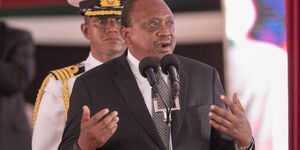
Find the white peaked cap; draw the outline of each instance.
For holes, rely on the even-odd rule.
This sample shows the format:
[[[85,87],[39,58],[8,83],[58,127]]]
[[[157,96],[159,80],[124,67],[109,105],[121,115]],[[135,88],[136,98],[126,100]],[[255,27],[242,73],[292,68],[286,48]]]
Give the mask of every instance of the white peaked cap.
[[[85,1],[83,0],[67,0],[69,4],[75,7],[79,7],[79,3],[82,1]]]

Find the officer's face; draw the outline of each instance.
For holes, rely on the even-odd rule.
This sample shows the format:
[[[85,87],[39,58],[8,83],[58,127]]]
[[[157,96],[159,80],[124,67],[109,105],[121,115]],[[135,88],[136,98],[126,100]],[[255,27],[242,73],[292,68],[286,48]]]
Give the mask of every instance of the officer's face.
[[[125,49],[125,43],[120,34],[120,20],[116,18],[111,18],[101,19],[94,17],[86,17],[85,22],[82,26],[83,32],[85,35],[88,40],[89,38],[92,54],[100,56],[98,57],[102,57],[104,56],[109,58],[111,57],[115,57],[122,54],[122,53]]]
[[[159,60],[165,55],[172,53],[175,47],[175,30],[174,17],[172,13],[166,4],[161,0],[142,0],[134,3],[132,12],[130,14],[130,20],[129,27],[122,27],[122,35],[126,41],[128,47],[131,52],[136,58],[140,60],[146,56],[151,56]]]

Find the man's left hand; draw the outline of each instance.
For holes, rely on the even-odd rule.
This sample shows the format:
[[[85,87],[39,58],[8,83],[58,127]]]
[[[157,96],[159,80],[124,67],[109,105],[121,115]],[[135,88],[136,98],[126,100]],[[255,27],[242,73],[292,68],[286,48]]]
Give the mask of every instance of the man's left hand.
[[[234,139],[236,143],[240,146],[244,146],[249,144],[252,140],[252,133],[251,128],[249,122],[246,117],[244,109],[241,104],[238,98],[237,93],[234,93],[233,96],[233,101],[232,101],[223,95],[219,99],[226,105],[227,109],[224,109],[215,105],[211,105],[210,108],[213,111],[208,114],[211,119],[209,122],[211,126],[223,133],[228,135]]]

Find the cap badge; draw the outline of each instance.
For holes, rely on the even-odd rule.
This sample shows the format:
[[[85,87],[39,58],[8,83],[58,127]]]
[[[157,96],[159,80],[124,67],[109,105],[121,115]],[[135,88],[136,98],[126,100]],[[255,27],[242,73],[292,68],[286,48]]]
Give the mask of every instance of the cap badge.
[[[100,6],[103,7],[116,7],[121,5],[120,2],[120,0],[100,0]]]

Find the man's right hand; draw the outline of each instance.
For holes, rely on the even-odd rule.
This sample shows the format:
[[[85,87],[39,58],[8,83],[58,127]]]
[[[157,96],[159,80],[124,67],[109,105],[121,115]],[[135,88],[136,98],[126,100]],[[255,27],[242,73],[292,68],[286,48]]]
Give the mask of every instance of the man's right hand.
[[[90,117],[90,111],[88,107],[86,106],[82,106],[83,110],[81,124],[81,128],[80,135],[78,140],[78,144],[82,150],[93,150],[97,148],[102,147],[115,132],[117,128],[117,124],[119,120],[118,114],[117,110],[110,113],[108,109],[103,109],[96,113],[94,116]]]

